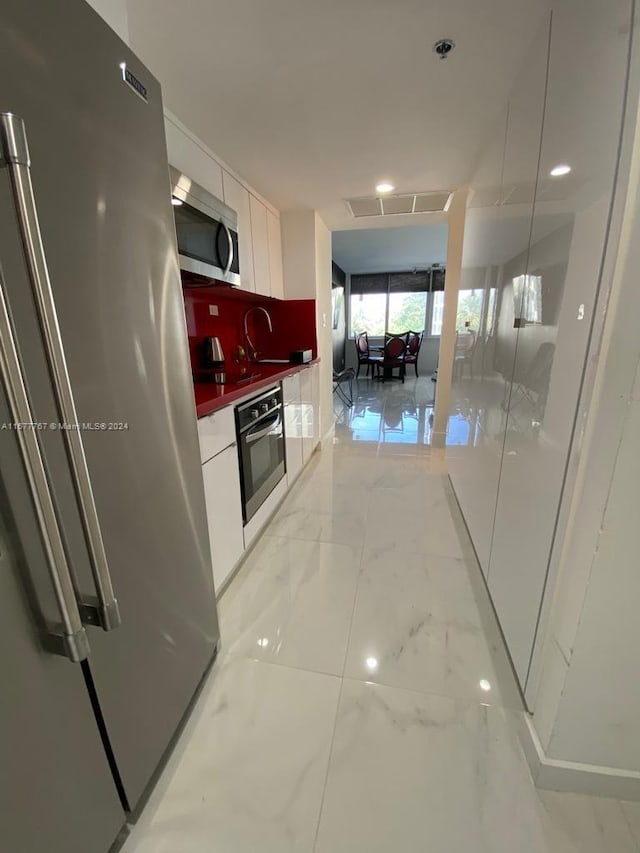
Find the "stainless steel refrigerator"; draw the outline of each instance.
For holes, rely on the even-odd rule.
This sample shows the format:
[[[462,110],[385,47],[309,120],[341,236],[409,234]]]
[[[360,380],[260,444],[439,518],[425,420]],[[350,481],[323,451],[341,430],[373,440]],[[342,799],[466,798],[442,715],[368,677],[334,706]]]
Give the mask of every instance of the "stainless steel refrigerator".
[[[2,657],[0,848],[15,853],[106,853],[130,812],[134,817],[216,651],[218,634],[195,415],[170,196],[160,86],[146,68],[83,0],[3,0],[0,9],[0,651]]]

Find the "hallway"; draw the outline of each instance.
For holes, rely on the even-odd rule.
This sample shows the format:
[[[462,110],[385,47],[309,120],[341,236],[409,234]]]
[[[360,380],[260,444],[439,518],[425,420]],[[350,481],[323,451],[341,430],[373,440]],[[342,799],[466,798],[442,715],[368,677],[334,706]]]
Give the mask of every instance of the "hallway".
[[[604,853],[640,852],[640,805],[535,789],[517,738],[517,712],[523,708],[480,573],[446,474],[445,454],[428,446],[434,386],[428,378],[384,385],[362,378],[356,384],[355,406],[338,410],[334,444],[315,454],[220,601],[222,646],[218,661],[142,818],[124,848],[125,853],[380,853]]]

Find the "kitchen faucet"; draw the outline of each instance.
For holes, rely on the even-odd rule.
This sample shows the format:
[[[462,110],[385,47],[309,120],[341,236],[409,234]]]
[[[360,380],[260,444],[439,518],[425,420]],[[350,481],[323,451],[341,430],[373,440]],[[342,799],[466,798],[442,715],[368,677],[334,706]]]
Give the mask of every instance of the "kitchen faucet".
[[[267,319],[268,327],[270,332],[273,333],[272,321],[269,313],[265,307],[257,305],[259,306],[253,306],[245,312],[243,321],[244,327],[244,334],[247,346],[247,354],[250,360],[252,361],[256,360],[258,353],[249,336],[247,322],[248,317],[252,311],[260,311],[264,313]]]

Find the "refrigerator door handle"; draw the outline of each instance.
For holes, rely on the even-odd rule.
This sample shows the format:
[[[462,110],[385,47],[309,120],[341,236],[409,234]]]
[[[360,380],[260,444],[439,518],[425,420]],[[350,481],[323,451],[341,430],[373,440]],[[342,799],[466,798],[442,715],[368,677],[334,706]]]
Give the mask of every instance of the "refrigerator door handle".
[[[24,121],[13,113],[0,113],[0,168],[8,168],[25,258],[44,342],[58,408],[65,427],[63,431],[72,472],[81,517],[91,562],[92,573],[97,595],[97,605],[90,602],[82,602],[80,606],[83,617],[88,624],[98,624],[105,630],[112,630],[122,622],[113,589],[77,415],[41,235],[31,179],[29,151]]]
[[[31,491],[48,567],[61,620],[61,627],[50,630],[53,652],[67,656],[71,661],[79,662],[88,657],[90,649],[77,602],[71,575],[39,444],[38,433],[33,417],[22,373],[21,366],[4,292],[4,281],[0,269],[0,374],[7,393],[10,411],[14,419],[15,431]]]

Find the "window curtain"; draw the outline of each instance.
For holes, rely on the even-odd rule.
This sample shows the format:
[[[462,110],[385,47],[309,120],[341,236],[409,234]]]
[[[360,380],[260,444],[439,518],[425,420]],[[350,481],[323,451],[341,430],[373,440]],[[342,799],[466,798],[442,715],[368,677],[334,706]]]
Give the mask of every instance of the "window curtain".
[[[445,269],[425,270],[413,272],[402,272],[367,274],[351,274],[351,294],[389,293],[400,292],[404,293],[421,292],[428,292],[432,290],[444,290]]]

